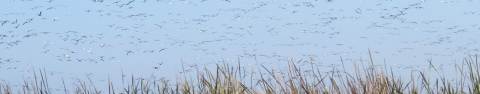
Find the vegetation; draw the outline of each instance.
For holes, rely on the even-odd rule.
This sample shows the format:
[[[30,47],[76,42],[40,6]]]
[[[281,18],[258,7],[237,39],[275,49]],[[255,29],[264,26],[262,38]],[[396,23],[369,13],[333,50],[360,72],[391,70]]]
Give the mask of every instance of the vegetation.
[[[90,94],[106,93],[113,94],[159,94],[172,93],[193,94],[197,93],[202,94],[396,94],[409,93],[413,94],[424,93],[430,94],[433,93],[460,94],[464,93],[475,94],[480,94],[480,71],[477,58],[464,58],[462,64],[454,66],[457,71],[457,79],[453,80],[447,80],[445,76],[432,64],[432,59],[429,60],[430,66],[427,70],[411,70],[411,77],[403,77],[394,73],[391,68],[388,70],[386,66],[375,66],[371,56],[370,61],[364,66],[364,62],[354,62],[355,69],[355,73],[350,73],[334,68],[331,71],[323,72],[313,64],[307,68],[298,66],[290,60],[287,71],[276,70],[272,68],[268,68],[262,65],[256,67],[253,63],[248,69],[240,65],[221,64],[217,64],[215,69],[205,69],[196,68],[196,72],[194,76],[182,75],[177,75],[175,81],[172,85],[170,80],[162,78],[158,79],[152,78],[144,80],[134,80],[134,77],[122,77],[122,82],[128,82],[126,86],[121,90],[117,90],[108,77],[108,91],[99,91],[89,77],[89,82],[80,82],[74,86],[74,90],[68,92],[63,81],[64,90],[61,93]],[[22,94],[49,94],[53,92],[49,89],[48,80],[44,70],[37,74],[34,72],[35,81],[29,81],[25,80],[19,91],[12,91],[12,87],[8,81],[0,82],[0,93],[7,94],[11,94],[15,93]],[[430,78],[430,70],[440,75]],[[124,81],[129,78],[130,81]]]

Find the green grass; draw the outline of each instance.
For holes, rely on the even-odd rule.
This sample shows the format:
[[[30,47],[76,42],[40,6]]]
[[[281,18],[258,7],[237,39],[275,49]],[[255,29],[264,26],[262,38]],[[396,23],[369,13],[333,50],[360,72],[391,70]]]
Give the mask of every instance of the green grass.
[[[107,93],[112,94],[167,94],[165,93],[175,94],[179,93],[184,94],[280,94],[402,94],[406,93],[411,94],[461,94],[465,93],[474,94],[480,94],[480,70],[477,58],[464,58],[462,64],[451,67],[456,70],[457,78],[453,80],[447,80],[444,74],[434,66],[432,59],[428,60],[430,68],[422,70],[411,70],[408,77],[402,76],[386,66],[377,66],[370,55],[370,62],[366,63],[362,62],[353,62],[355,68],[353,73],[346,72],[344,66],[339,67],[335,67],[329,71],[321,71],[320,67],[315,66],[311,58],[311,65],[303,66],[299,66],[290,60],[286,70],[280,70],[262,65],[257,66],[253,64],[247,67],[241,66],[239,60],[238,64],[230,64],[226,63],[220,64],[215,64],[216,68],[196,67],[194,75],[177,74],[176,79],[155,78],[154,76],[148,77],[143,80],[134,80],[135,76],[127,77],[121,76],[122,83],[112,83],[109,76],[107,85],[99,85],[92,82],[87,75],[89,82],[79,82],[72,84],[73,88],[67,88],[62,77],[63,89],[62,93],[89,94]],[[0,93],[7,94],[51,94],[45,69],[41,70],[39,68],[39,73],[33,72],[34,80],[23,80],[23,84],[18,91],[13,91],[11,84],[7,81],[0,82]],[[108,86],[108,91],[98,91],[96,85],[101,86]],[[124,89],[114,89],[120,87]],[[346,62],[341,61],[342,65]],[[431,76],[433,73],[438,75]]]

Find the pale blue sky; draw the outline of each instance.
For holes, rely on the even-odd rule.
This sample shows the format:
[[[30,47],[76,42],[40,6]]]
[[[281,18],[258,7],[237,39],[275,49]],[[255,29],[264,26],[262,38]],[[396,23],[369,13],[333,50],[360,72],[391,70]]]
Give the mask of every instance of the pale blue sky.
[[[131,1],[104,0],[104,2],[82,1],[60,1],[55,0],[50,3],[40,0],[23,1],[19,0],[6,0],[0,2],[0,21],[5,22],[0,28],[0,34],[5,36],[0,41],[0,74],[12,76],[6,77],[0,77],[0,80],[7,80],[20,85],[22,76],[29,77],[32,73],[28,71],[32,68],[44,68],[50,73],[49,77],[57,80],[61,77],[72,79],[85,79],[85,73],[90,74],[92,78],[100,84],[105,83],[100,80],[107,80],[107,75],[118,77],[122,68],[125,73],[146,76],[155,75],[159,77],[165,77],[174,78],[175,73],[181,70],[181,60],[188,65],[200,64],[212,67],[214,62],[225,61],[236,64],[239,57],[243,65],[252,64],[255,60],[248,55],[256,55],[257,64],[281,67],[287,63],[285,59],[290,58],[296,60],[314,58],[317,65],[327,68],[331,64],[339,65],[340,55],[350,63],[359,59],[368,60],[368,48],[372,51],[375,63],[382,64],[385,58],[387,65],[402,70],[410,66],[421,66],[428,65],[427,59],[434,58],[435,64],[444,65],[455,63],[451,60],[459,59],[470,54],[477,54],[480,47],[478,43],[480,13],[479,0],[450,1],[428,0],[424,2],[420,0],[405,1],[401,0],[386,1],[372,0],[337,0],[333,2],[319,1],[247,1],[243,0],[227,2],[219,0],[209,0],[204,2],[188,0],[180,1],[147,0],[146,2],[136,0],[126,6],[118,7]],[[22,42],[14,44],[17,40]],[[29,39],[24,37],[30,35]],[[67,53],[69,58],[65,57]]]

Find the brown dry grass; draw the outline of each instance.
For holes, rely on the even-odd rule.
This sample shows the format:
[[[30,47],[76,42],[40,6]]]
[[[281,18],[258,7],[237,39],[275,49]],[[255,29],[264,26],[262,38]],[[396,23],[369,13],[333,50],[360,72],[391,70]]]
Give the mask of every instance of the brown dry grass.
[[[405,94],[416,94],[420,93],[437,94],[460,94],[464,93],[475,94],[480,94],[480,71],[477,58],[464,58],[461,65],[455,65],[455,69],[459,75],[459,79],[452,80],[446,80],[444,75],[433,65],[433,61],[429,59],[430,67],[428,70],[411,70],[411,77],[403,77],[394,73],[392,69],[385,66],[375,66],[371,56],[370,61],[365,67],[363,62],[353,62],[355,68],[353,73],[346,72],[338,68],[334,68],[330,71],[320,71],[320,68],[313,65],[313,60],[311,59],[311,66],[307,69],[296,65],[290,60],[286,71],[281,71],[274,68],[268,68],[262,65],[257,66],[251,65],[249,73],[247,68],[241,66],[239,60],[238,65],[231,65],[226,63],[220,64],[216,64],[216,69],[198,68],[197,66],[195,76],[177,75],[174,85],[170,85],[172,80],[161,78],[155,80],[153,76],[146,80],[139,80],[135,81],[133,75],[127,83],[123,90],[115,90],[110,77],[108,79],[108,91],[99,91],[87,75],[89,82],[79,82],[73,85],[73,92],[68,92],[62,77],[64,88],[63,93],[88,94],[108,93],[113,94],[121,93],[126,94],[164,94],[168,93],[175,94],[250,94]],[[44,70],[40,70],[39,75],[34,72],[35,80],[24,80],[21,91],[12,91],[12,85],[7,81],[0,82],[0,93],[7,94],[21,93],[22,94],[51,94],[48,84],[48,80]],[[440,75],[435,78],[431,78],[431,71]],[[123,82],[128,78],[122,77]],[[126,83],[121,83],[124,87]],[[264,75],[256,75],[259,73]],[[40,77],[38,81],[36,77]]]

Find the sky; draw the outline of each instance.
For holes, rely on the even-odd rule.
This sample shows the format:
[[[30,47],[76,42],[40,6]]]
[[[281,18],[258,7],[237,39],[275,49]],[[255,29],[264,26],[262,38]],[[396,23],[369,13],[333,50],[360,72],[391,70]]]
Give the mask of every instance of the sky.
[[[438,66],[450,66],[460,62],[463,58],[478,54],[480,29],[479,21],[480,17],[480,8],[478,0],[358,0],[334,0],[330,2],[322,0],[305,0],[301,1],[293,0],[232,0],[228,1],[216,0],[131,0],[105,0],[101,2],[89,0],[76,1],[46,0],[2,0],[0,4],[0,58],[0,75],[7,75],[0,78],[15,84],[22,84],[23,80],[33,76],[33,70],[45,69],[54,82],[66,78],[66,82],[87,81],[87,76],[92,78],[98,84],[106,84],[105,80],[109,77],[121,77],[122,72],[128,75],[141,76],[147,77],[152,75],[174,79],[182,70],[182,65],[192,70],[195,66],[211,68],[217,63],[237,64],[240,60],[241,66],[247,66],[252,64],[279,67],[285,67],[290,59],[300,65],[306,65],[312,57],[315,64],[328,70],[341,64],[340,58],[347,62],[347,70],[353,67],[353,63],[364,62],[370,62],[368,52],[372,53],[373,61],[377,64],[390,66],[402,74],[401,70],[423,69],[428,68],[428,60],[432,59],[434,64]],[[445,74],[452,73],[451,69],[445,69]],[[51,87],[62,89],[60,85]]]

